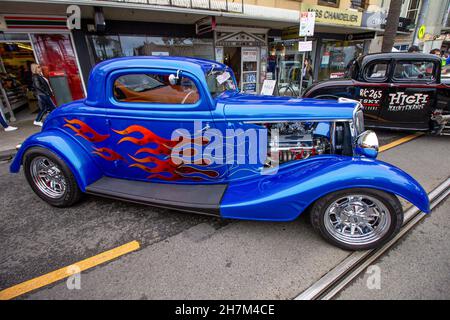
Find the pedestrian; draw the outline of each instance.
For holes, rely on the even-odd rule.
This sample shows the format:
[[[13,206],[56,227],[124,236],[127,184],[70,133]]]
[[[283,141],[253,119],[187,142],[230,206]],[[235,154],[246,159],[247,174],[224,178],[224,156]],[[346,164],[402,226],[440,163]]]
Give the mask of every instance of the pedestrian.
[[[13,131],[18,129],[17,127],[9,126],[5,119],[3,115],[3,113],[0,109],[0,123],[2,127],[3,127],[5,132]]]
[[[303,69],[303,75],[304,83],[303,87],[308,87],[312,85],[313,81],[313,75],[314,75],[311,61],[308,57],[304,59],[306,60],[305,61]]]
[[[42,120],[45,114],[51,112],[56,108],[52,100],[53,92],[50,85],[48,80],[43,76],[42,70],[40,65],[33,63],[31,66],[33,88],[38,99],[40,110],[33,125],[39,126],[43,126]]]
[[[435,55],[439,57],[441,57],[441,53],[440,49],[436,49],[438,48],[431,50],[430,53],[431,54]]]
[[[3,85],[0,78],[0,80],[0,124],[4,129],[6,131],[13,131],[18,129],[17,127],[9,126],[4,116],[3,111],[3,103],[1,95],[5,92],[3,89]]]
[[[412,45],[408,50],[409,53],[420,53],[421,51],[419,47],[415,45]]]

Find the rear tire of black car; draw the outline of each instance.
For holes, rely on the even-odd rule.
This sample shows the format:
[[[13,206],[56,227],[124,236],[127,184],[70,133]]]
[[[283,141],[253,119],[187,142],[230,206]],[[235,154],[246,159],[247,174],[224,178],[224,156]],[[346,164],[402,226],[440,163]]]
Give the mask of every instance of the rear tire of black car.
[[[26,151],[23,158],[23,162],[24,172],[27,180],[34,192],[42,199],[51,205],[57,207],[70,207],[79,201],[82,197],[82,193],[72,172],[65,162],[58,155],[47,149],[39,147],[33,147]]]
[[[314,203],[310,211],[310,218],[313,226],[327,241],[336,246],[345,250],[355,251],[373,249],[381,246],[393,238],[399,231],[403,223],[403,210],[398,198],[394,195],[379,190],[358,188],[338,191],[325,196]]]

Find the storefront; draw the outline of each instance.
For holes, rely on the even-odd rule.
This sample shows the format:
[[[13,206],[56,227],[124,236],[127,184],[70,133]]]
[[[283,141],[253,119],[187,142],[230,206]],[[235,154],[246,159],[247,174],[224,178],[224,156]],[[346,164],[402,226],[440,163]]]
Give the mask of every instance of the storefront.
[[[1,18],[5,21],[5,28],[0,35],[0,69],[4,91],[2,95],[2,101],[5,108],[4,113],[9,115],[10,119],[14,119],[14,112],[28,107],[31,112],[36,111],[37,105],[31,89],[31,72],[30,65],[35,62],[41,65],[44,75],[49,81],[54,91],[56,106],[85,97],[85,90],[82,78],[80,75],[78,61],[70,32],[66,27],[66,17],[47,16],[13,15],[6,15]]]
[[[81,67],[86,82],[90,71],[97,63],[105,60],[119,57],[134,56],[185,56],[215,60],[213,33],[209,32],[205,34],[197,35],[195,25],[188,25],[134,21],[106,20],[105,29],[102,33],[94,31],[94,21],[90,20],[82,20],[82,30],[73,30],[74,41],[80,60]]]
[[[370,40],[374,38],[375,32],[360,28],[362,20],[362,13],[357,11],[349,11],[331,7],[302,4],[302,11],[316,11],[316,31],[313,37],[307,39],[313,42],[312,51],[305,53],[306,59],[311,63],[313,71],[313,81],[318,81],[341,78],[345,77],[350,66],[355,59],[368,51]],[[298,25],[282,30],[280,37],[272,37],[269,43],[268,73],[278,80],[278,88],[289,86],[298,94],[299,90],[302,58],[302,52],[298,52],[298,42],[305,40],[299,37],[299,30]]]
[[[267,37],[268,29],[258,28],[251,28],[232,26],[216,26],[214,33],[215,55],[216,61],[223,63],[231,67],[235,74],[239,87],[243,92],[248,93],[255,94],[260,92],[261,85],[266,78],[267,66],[268,44]]]

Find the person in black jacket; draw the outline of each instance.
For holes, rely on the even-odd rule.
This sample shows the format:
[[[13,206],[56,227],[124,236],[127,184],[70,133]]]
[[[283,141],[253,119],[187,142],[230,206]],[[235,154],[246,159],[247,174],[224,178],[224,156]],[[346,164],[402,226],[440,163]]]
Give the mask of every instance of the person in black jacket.
[[[38,99],[40,110],[33,125],[41,126],[43,125],[42,120],[45,114],[52,111],[56,108],[52,100],[53,92],[50,85],[48,80],[43,76],[41,66],[37,64],[31,64],[32,78],[32,82],[33,88]]]

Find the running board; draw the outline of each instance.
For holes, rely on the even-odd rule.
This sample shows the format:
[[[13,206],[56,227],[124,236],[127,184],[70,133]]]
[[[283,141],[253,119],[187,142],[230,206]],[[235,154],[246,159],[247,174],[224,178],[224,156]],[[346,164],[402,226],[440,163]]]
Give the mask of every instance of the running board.
[[[107,177],[103,177],[86,188],[86,193],[100,196],[142,204],[171,209],[216,216],[220,216],[220,203],[227,186],[226,184],[209,184],[199,185],[154,183],[113,178]]]

